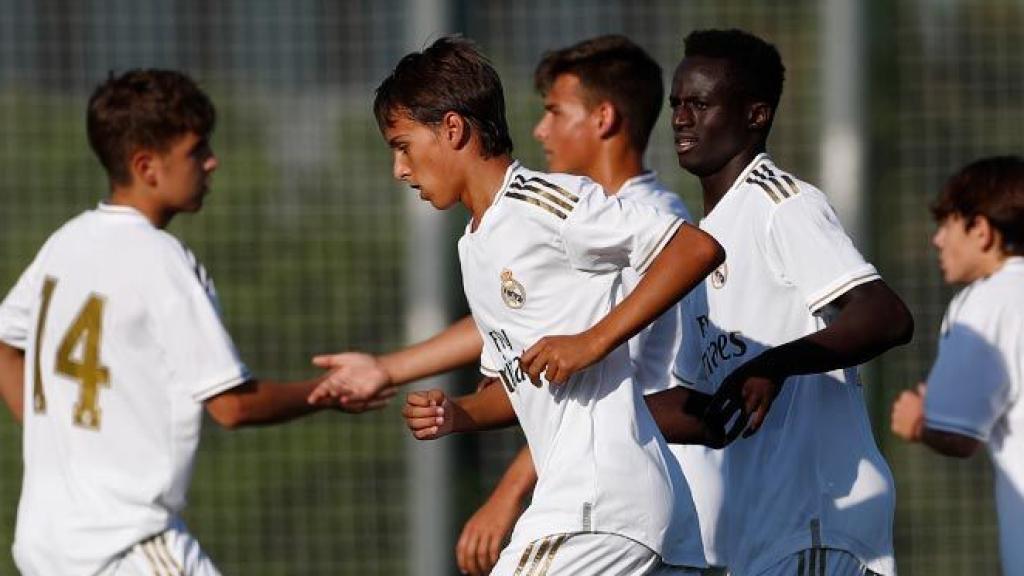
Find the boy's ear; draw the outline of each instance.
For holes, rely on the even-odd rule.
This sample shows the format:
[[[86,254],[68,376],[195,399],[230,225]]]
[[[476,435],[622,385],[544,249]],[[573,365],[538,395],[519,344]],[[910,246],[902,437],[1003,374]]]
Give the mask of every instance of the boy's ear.
[[[600,138],[606,139],[612,136],[622,128],[623,119],[621,115],[611,102],[605,101],[601,101],[591,112],[591,116],[597,124],[597,133]]]
[[[771,119],[773,111],[771,106],[764,102],[755,102],[748,108],[748,128],[757,131],[762,131],[766,129]]]
[[[132,153],[129,163],[129,166],[133,179],[142,182],[151,187],[156,187],[158,179],[157,177],[159,158],[156,154],[148,150],[138,150]]]
[[[982,215],[976,215],[968,229],[968,233],[975,237],[984,251],[988,251],[1002,248],[1002,236],[997,229],[993,226],[988,218]]]
[[[469,144],[471,133],[471,126],[462,115],[452,111],[445,113],[442,119],[440,128],[442,137],[454,150],[460,150]]]

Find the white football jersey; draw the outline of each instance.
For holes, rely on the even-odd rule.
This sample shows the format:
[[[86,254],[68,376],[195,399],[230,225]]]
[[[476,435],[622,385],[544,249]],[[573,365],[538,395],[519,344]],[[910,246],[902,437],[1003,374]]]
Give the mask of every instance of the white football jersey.
[[[1024,531],[1024,403],[1020,400],[1024,387],[1024,257],[1011,257],[991,276],[976,281],[959,293],[950,303],[942,328],[937,359],[927,380],[928,386],[925,398],[925,420],[928,428],[967,436],[986,443],[995,466],[996,497],[1004,574],[1024,574],[1024,548],[1020,545]]]
[[[623,296],[622,270],[630,266],[642,274],[683,222],[678,217],[661,213],[649,206],[606,196],[602,188],[584,177],[533,172],[515,163],[509,167],[501,187],[475,231],[468,228],[458,243],[466,296],[484,343],[480,366],[483,373],[501,378],[529,444],[539,479],[530,506],[517,523],[510,546],[515,547],[557,533],[604,532],[622,535],[651,548],[671,564],[702,566],[704,561],[690,493],[633,380],[627,345],[620,346],[599,363],[573,376],[566,384],[533,386],[519,366],[520,354],[544,336],[580,334],[603,318]],[[691,507],[687,526],[676,526],[675,506]]]
[[[250,377],[221,321],[212,282],[190,252],[173,236],[152,226],[144,216],[131,208],[103,204],[65,223],[47,242],[0,306],[0,339],[25,351],[24,474],[14,545],[14,558],[23,574],[92,574],[134,544],[169,527],[184,504],[199,436],[204,401]]]
[[[856,368],[823,373],[788,378],[757,435],[736,441],[724,450],[723,474],[725,495],[719,540],[728,567],[733,574],[756,574],[794,552],[818,546],[849,551],[876,573],[894,575],[892,543],[894,488],[891,473],[873,438]],[[728,260],[684,301],[684,333],[697,337],[685,339],[676,362],[676,377],[683,383],[712,394],[728,374],[764,351],[823,329],[830,320],[830,302],[854,287],[879,278],[875,268],[864,260],[845,233],[823,193],[777,168],[765,153],[756,157],[699,226],[722,243]]]
[[[722,503],[722,480],[721,473],[722,451],[699,445],[686,445],[670,444],[669,449],[676,458],[692,493],[699,523],[706,561],[712,565],[721,565],[723,561],[718,551],[716,534]],[[681,339],[681,305],[675,305],[629,341],[629,351],[634,370],[634,377],[645,395],[666,389],[676,384],[671,377],[672,364]],[[615,195],[619,199],[638,202],[650,205],[665,213],[673,214],[688,222],[694,221],[682,200],[658,181],[655,172],[647,172],[626,181]],[[634,269],[626,268],[621,272],[627,292],[635,287],[641,277]],[[680,507],[679,512],[689,514],[688,508]]]

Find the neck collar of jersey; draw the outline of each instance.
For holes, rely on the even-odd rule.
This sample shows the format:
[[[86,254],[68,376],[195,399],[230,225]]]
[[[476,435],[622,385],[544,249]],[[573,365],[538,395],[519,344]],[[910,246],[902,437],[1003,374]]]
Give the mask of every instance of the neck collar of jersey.
[[[621,192],[633,186],[640,184],[652,183],[656,181],[657,177],[657,173],[652,170],[645,170],[639,174],[628,179],[622,184],[617,192]]]
[[[1007,257],[1003,263],[1002,268],[1004,269],[1008,267],[1024,267],[1024,256],[1017,256],[1016,255]]]
[[[770,158],[766,152],[762,152],[755,156],[734,181],[730,187],[720,199],[712,210],[704,215],[704,219],[708,218],[731,196],[734,191],[745,183],[749,174],[760,166],[763,162],[770,162]]]
[[[744,169],[736,179],[726,194],[739,187],[745,182],[748,175],[756,169],[764,162],[771,161],[766,151],[757,155]]]
[[[506,170],[502,183],[498,191],[495,195],[490,206],[493,207],[506,192],[515,172],[520,169],[521,163],[517,160],[513,160]]]
[[[125,205],[117,205],[104,201],[100,201],[97,206],[97,211],[107,214],[134,216],[149,221],[138,209]]]

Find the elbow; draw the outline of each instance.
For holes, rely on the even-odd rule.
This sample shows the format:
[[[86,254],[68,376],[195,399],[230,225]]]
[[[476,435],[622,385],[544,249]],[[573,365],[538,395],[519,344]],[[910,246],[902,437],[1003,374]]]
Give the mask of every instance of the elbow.
[[[723,264],[726,259],[726,253],[724,247],[711,235],[701,231],[703,235],[703,241],[697,252],[698,256],[705,264],[704,268],[707,274],[709,274]]]
[[[961,459],[967,459],[973,456],[977,452],[978,446],[978,442],[972,443],[957,443],[950,445],[944,447],[941,451],[945,456]]]
[[[982,442],[972,437],[959,434],[939,431],[925,427],[921,440],[927,445],[937,452],[945,456],[961,459],[966,459],[971,457],[976,453]]]
[[[903,301],[895,292],[884,283],[880,281],[865,285],[858,295],[862,297],[862,301],[866,306],[862,311],[865,321],[870,323],[870,331],[874,333],[873,338],[874,342],[873,347],[877,347],[880,353],[896,346],[908,344],[913,337],[913,317]]]
[[[894,346],[901,346],[910,343],[913,337],[915,329],[915,324],[913,316],[902,301],[899,301],[899,308],[894,325],[892,337]]]
[[[210,408],[208,412],[213,420],[221,427],[228,430],[233,430],[242,426],[245,422],[244,411],[241,400],[232,396],[219,403],[216,409]]]
[[[255,386],[250,382],[229,390],[225,391],[210,399],[206,403],[206,410],[213,420],[221,427],[230,430],[244,426],[252,421],[250,397]]]

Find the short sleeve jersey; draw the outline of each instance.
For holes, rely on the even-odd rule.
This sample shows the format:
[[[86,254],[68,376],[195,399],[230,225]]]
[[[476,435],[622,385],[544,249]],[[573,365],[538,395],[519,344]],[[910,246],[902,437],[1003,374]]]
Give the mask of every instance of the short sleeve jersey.
[[[738,440],[724,450],[723,472],[725,491],[721,535],[728,568],[736,574],[757,574],[788,555],[813,547],[838,548],[852,553],[871,570],[887,576],[895,573],[892,551],[894,488],[890,470],[873,439],[856,368],[788,378],[757,435]],[[845,233],[823,193],[779,169],[764,153],[756,157],[699,226],[723,244],[728,260],[684,301],[683,331],[696,337],[685,339],[676,360],[675,375],[680,382],[711,394],[732,371],[766,350],[821,330],[830,321],[831,301],[858,285],[878,279],[876,269],[864,260]]]
[[[221,321],[212,281],[188,249],[131,208],[102,204],[63,225],[46,243],[0,306],[0,340],[25,351],[24,477],[14,544],[14,557],[24,573],[92,574],[133,543],[165,529],[183,507],[199,436],[204,400],[247,380],[249,375]]]
[[[723,561],[719,554],[716,535],[722,502],[721,451],[698,445],[669,444],[669,449],[676,458],[692,493],[699,524],[706,561],[712,565],[721,565]],[[646,395],[676,385],[671,376],[672,363],[681,340],[681,304],[674,306],[628,342],[635,379]],[[673,214],[688,222],[694,221],[682,200],[660,182],[654,172],[646,172],[626,181],[615,195],[618,199],[648,204],[667,214]],[[632,290],[642,277],[628,267],[622,274],[627,291]],[[679,507],[683,514],[690,514],[684,507]]]
[[[1024,381],[1024,257],[1011,257],[995,273],[972,283],[952,300],[942,325],[937,358],[929,376],[925,404],[925,419],[928,428],[967,436],[987,444],[996,470],[996,499],[999,521],[1003,570],[1005,574],[1024,574],[1024,549],[1019,545],[1024,529],[1024,404],[1021,400]]]
[[[642,274],[683,222],[678,217],[661,213],[647,205],[606,196],[601,187],[582,177],[534,172],[514,162],[475,231],[468,227],[458,245],[466,296],[484,343],[481,360],[482,373],[501,378],[529,444],[539,479],[531,503],[513,531],[512,546],[557,533],[606,532],[626,536],[659,553],[668,563],[701,566],[704,562],[694,514],[684,527],[674,525],[673,503],[693,502],[684,480],[644,404],[640,388],[633,382],[628,349],[623,345],[561,386],[531,384],[517,364],[522,352],[544,336],[580,333],[602,319],[622,297],[622,269],[631,267]]]

